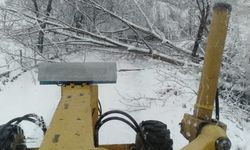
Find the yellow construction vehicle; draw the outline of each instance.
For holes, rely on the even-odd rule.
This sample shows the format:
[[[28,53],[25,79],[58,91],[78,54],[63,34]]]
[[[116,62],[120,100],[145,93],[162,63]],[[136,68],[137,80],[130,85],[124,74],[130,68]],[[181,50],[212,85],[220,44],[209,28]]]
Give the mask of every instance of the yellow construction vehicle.
[[[47,130],[42,118],[35,115],[31,114],[15,119],[0,127],[0,141],[4,141],[3,137],[8,137],[10,141],[4,142],[0,142],[0,148],[2,145],[2,150],[12,149],[19,150],[29,149],[23,144],[17,144],[24,142],[22,130],[16,125],[23,120],[34,122],[41,127],[45,133],[44,139],[40,147],[29,150],[172,150],[173,141],[170,137],[170,133],[165,124],[159,121],[154,120],[144,121],[139,124],[128,114],[122,111],[116,110],[111,111],[101,114],[98,102],[98,83],[115,83],[117,78],[116,73],[116,63],[58,63],[52,64],[44,63],[39,65],[39,73],[38,77],[41,84],[57,84],[61,85],[61,99],[48,129]],[[209,35],[204,64],[198,95],[193,114],[185,114],[180,124],[181,128],[181,132],[185,138],[189,141],[188,145],[182,148],[182,150],[229,150],[232,144],[226,134],[226,125],[216,119],[212,119],[212,115],[221,63],[231,8],[230,4],[222,3],[215,3],[211,27]],[[118,120],[127,124],[137,133],[135,143],[118,145],[99,145],[98,138],[98,132],[102,125],[107,122],[114,120]],[[109,116],[111,114],[125,115],[126,119],[121,117]]]

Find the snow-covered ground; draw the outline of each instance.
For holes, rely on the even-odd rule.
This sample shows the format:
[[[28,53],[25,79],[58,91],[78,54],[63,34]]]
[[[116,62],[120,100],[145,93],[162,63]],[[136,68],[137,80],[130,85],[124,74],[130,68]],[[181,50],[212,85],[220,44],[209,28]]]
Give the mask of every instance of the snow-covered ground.
[[[5,0],[0,0],[0,3],[1,5],[4,4]]]
[[[178,68],[165,63],[161,63],[156,61],[137,58],[110,58],[110,56],[96,54],[91,57],[87,57],[87,61],[91,61],[95,60],[102,61],[107,60],[112,61],[116,61],[119,69],[129,69],[138,68],[143,70],[138,71],[118,72],[118,79],[116,84],[109,84],[99,85],[99,97],[103,107],[104,111],[115,109],[120,109],[128,112],[138,121],[153,119],[162,121],[167,124],[169,129],[171,129],[171,136],[174,140],[174,149],[177,150],[184,146],[187,142],[180,133],[180,129],[179,125],[184,113],[192,113],[193,108],[196,98],[195,92],[198,88],[200,72],[196,72],[187,68]],[[44,117],[45,121],[48,125],[58,104],[60,97],[60,87],[53,85],[39,85],[37,78],[37,69],[23,73],[14,82],[10,82],[1,88],[0,97],[0,125],[15,117],[23,115],[27,113],[35,113]],[[228,126],[228,134],[233,144],[233,149],[242,150],[249,150],[250,148],[247,142],[250,141],[250,123],[243,120],[244,112],[238,109],[232,108],[224,103],[221,104],[222,117],[221,121],[225,122]],[[130,143],[135,141],[135,133],[128,127],[122,123],[116,122],[110,122],[101,129],[100,143]],[[42,139],[42,133],[39,128],[29,123],[23,123],[22,126],[24,129],[27,137],[29,137],[28,144],[31,146],[38,146]],[[74,57],[76,61],[80,61],[79,56],[77,53]]]

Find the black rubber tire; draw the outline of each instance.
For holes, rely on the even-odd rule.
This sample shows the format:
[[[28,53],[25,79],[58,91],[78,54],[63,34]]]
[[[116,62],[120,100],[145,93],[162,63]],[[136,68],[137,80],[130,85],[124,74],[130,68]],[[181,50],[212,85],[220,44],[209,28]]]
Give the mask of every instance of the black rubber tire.
[[[25,137],[23,131],[20,126],[15,125],[11,125],[7,127],[2,132],[0,136],[0,149],[3,150],[26,150]],[[0,131],[2,130],[3,126],[0,126]]]
[[[167,125],[159,121],[153,120],[147,120],[149,121],[145,121],[141,122],[139,126],[140,126],[145,142],[145,144],[146,146],[143,145],[143,142],[139,134],[137,134],[136,139],[136,150],[172,150],[173,141],[170,137],[170,131],[171,130],[167,129]]]

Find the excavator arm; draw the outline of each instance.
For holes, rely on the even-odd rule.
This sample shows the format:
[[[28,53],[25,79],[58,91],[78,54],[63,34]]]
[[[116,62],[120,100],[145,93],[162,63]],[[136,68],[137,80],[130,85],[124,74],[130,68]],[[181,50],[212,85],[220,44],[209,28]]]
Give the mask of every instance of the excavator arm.
[[[192,149],[201,150],[226,150],[230,149],[231,145],[230,141],[226,135],[226,125],[220,121],[212,119],[212,115],[214,107],[214,104],[218,81],[222,59],[223,52],[227,31],[230,14],[231,10],[231,5],[224,3],[216,3],[213,9],[213,13],[212,22],[209,34],[204,64],[203,70],[198,93],[197,101],[194,107],[194,111],[192,115],[188,114],[185,114],[181,123],[181,132],[185,138],[189,140],[190,144],[189,144],[181,150],[194,150]]]

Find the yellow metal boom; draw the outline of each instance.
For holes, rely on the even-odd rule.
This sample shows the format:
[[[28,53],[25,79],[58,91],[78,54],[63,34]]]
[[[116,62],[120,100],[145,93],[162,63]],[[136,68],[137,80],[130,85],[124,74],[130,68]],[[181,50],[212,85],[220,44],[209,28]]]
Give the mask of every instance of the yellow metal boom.
[[[226,148],[230,148],[231,144],[229,140],[226,135],[226,125],[221,122],[212,119],[212,115],[214,107],[214,103],[219,75],[223,52],[227,31],[230,14],[231,10],[231,5],[224,3],[217,3],[214,7],[212,22],[209,34],[204,64],[198,95],[196,105],[195,103],[194,111],[193,115],[185,114],[183,119],[181,123],[181,132],[184,136],[184,137],[190,141],[190,144],[183,148],[182,150],[215,150],[220,148],[218,147]]]
[[[203,71],[200,84],[197,100],[194,111],[194,116],[205,120],[210,120],[212,116],[214,105],[214,101],[216,93],[218,80],[220,74],[220,70],[225,42],[227,31],[231,7],[230,9],[229,5],[217,4],[216,6],[215,4],[213,15],[212,22],[209,34],[204,64],[203,67]]]

